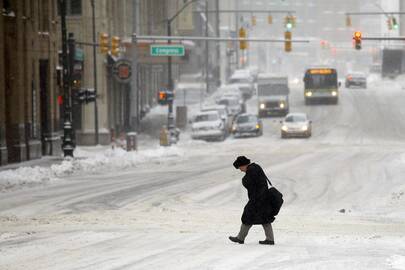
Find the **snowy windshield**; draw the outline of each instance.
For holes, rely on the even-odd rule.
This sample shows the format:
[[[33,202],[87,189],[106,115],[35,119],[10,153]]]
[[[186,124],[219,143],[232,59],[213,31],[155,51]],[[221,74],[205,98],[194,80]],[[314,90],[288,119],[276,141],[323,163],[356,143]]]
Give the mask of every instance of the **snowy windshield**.
[[[250,115],[245,115],[243,116],[239,116],[237,119],[237,123],[246,123],[253,122],[257,121],[256,116]]]
[[[285,122],[305,122],[307,120],[305,116],[303,115],[290,115],[285,118]]]
[[[202,115],[197,115],[195,119],[195,122],[199,122],[212,121],[218,120],[218,115],[216,114],[200,114]]]

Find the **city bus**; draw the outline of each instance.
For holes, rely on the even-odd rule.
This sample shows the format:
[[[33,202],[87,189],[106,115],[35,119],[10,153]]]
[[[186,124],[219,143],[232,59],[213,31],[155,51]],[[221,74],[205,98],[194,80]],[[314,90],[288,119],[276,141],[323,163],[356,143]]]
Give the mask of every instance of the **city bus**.
[[[306,70],[304,78],[304,96],[306,105],[310,104],[312,100],[326,101],[330,101],[337,105],[338,101],[339,94],[338,87],[341,85],[338,82],[337,71],[333,68],[310,68]]]

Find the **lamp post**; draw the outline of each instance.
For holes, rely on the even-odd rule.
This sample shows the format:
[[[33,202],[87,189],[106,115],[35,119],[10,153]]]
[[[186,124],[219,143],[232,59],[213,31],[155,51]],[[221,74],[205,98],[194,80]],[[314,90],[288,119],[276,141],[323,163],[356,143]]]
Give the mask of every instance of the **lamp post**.
[[[69,62],[68,55],[68,43],[67,39],[66,16],[66,0],[59,0],[60,5],[61,9],[61,19],[62,47],[63,81],[63,101],[64,123],[63,127],[64,133],[62,145],[62,149],[65,157],[73,157],[73,153],[75,146],[73,139],[72,115],[71,108],[70,80]],[[73,38],[69,38],[69,44],[74,44]]]

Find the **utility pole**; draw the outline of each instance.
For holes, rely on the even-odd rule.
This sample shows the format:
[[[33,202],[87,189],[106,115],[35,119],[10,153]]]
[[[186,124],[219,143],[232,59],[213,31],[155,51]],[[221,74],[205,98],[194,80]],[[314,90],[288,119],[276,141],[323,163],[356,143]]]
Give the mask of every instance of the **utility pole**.
[[[239,13],[235,13],[235,32],[237,36],[239,32]],[[239,67],[240,58],[239,49],[237,46],[235,46],[236,50],[236,69],[240,68]],[[239,1],[235,1],[235,6],[237,11],[239,6]]]
[[[206,92],[208,95],[209,91],[209,45],[208,41],[205,41],[205,74]],[[206,19],[205,24],[205,37],[208,37],[209,35],[208,26],[209,28],[208,15],[208,0],[207,0],[205,6],[205,15]]]
[[[173,93],[174,87],[173,88],[172,69],[172,57],[170,56],[168,56],[168,91],[172,93]],[[168,127],[169,131],[174,128],[174,124],[173,107],[173,100],[172,100],[168,102]],[[171,21],[169,18],[167,21],[167,33],[170,38],[171,35]],[[168,40],[168,44],[171,44],[171,40]]]
[[[184,4],[172,17],[168,17],[167,20],[167,35],[170,37],[172,34],[171,28],[171,24],[179,15],[184,9],[192,3],[201,0],[190,0]],[[169,133],[174,130],[175,126],[174,125],[173,104],[173,98],[171,98],[168,102],[168,127]],[[171,94],[172,97],[173,95],[173,89],[172,66],[172,57],[168,55],[168,69],[167,67],[168,75],[168,89],[167,89]],[[171,39],[168,39],[168,44],[171,44]]]
[[[138,58],[137,45],[138,47],[137,40],[137,12],[138,2],[137,0],[133,0],[133,11],[132,9],[133,17],[133,22],[132,29],[134,34],[132,36],[132,64],[131,71],[132,75],[131,80],[131,126],[135,126],[135,129],[138,133],[140,130],[140,126],[139,103],[139,99],[140,93],[139,95],[138,78]]]
[[[73,139],[72,117],[71,112],[71,103],[70,82],[69,63],[68,54],[67,39],[66,16],[66,0],[59,0],[61,12],[61,26],[62,48],[63,82],[63,94],[64,130],[63,140],[62,145],[62,149],[65,157],[73,157],[73,153],[75,146]]]
[[[98,117],[98,113],[97,98],[94,99],[94,115],[95,123],[94,121],[95,135],[95,145],[99,145],[99,134]],[[94,82],[94,95],[97,97],[97,50],[95,45],[93,45],[93,62]],[[96,33],[95,12],[95,0],[89,0],[91,1],[92,11],[92,19],[93,43],[96,44]]]
[[[215,76],[216,76],[217,83],[219,83],[221,76],[221,72],[220,68],[221,62],[220,43],[218,41],[216,44],[216,72]],[[216,0],[216,37],[219,38],[220,36],[220,15],[219,10],[220,6],[219,4],[219,0]]]

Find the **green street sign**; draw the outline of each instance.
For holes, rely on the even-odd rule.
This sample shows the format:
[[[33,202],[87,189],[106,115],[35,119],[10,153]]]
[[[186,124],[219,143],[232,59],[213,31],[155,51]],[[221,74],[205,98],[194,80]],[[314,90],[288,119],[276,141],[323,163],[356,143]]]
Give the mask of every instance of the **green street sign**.
[[[185,54],[185,49],[184,45],[172,44],[174,45],[164,44],[166,45],[158,44],[151,44],[150,47],[150,55],[153,56],[184,56]]]

